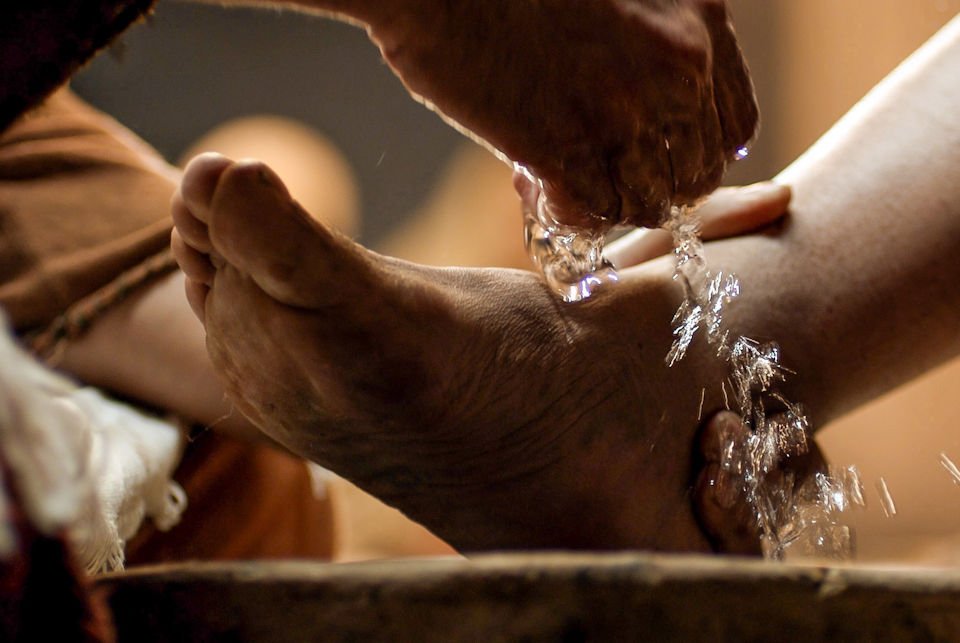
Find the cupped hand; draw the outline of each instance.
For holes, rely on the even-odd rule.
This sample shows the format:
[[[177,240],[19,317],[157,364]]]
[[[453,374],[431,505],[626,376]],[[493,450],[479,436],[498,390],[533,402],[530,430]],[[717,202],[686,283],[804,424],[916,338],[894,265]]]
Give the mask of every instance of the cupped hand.
[[[786,216],[792,195],[790,186],[767,181],[745,186],[720,188],[706,198],[696,211],[699,218],[700,236],[705,241],[713,241],[756,232]],[[669,253],[673,246],[672,236],[666,229],[635,229],[605,246],[603,255],[615,268],[622,269],[637,265]],[[514,186],[521,200],[524,212],[536,212],[541,190],[521,173],[514,173]]]
[[[409,0],[412,7],[371,23],[371,34],[409,90],[451,120],[526,169],[541,181],[550,214],[561,223],[599,229],[618,222],[651,227],[660,222],[670,204],[690,204],[717,188],[726,165],[753,136],[759,119],[752,84],[723,0],[463,0],[455,3]]]

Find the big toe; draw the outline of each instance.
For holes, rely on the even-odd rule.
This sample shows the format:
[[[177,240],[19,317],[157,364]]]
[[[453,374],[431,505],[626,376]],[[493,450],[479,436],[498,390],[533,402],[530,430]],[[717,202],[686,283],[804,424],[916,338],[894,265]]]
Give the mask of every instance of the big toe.
[[[360,247],[320,224],[293,200],[280,178],[266,164],[253,160],[232,161],[216,154],[204,154],[191,161],[185,169],[179,194],[185,207],[208,231],[212,256],[222,257],[226,263],[251,277],[267,294],[284,304],[313,307],[327,304],[343,289],[334,285],[348,283],[367,268]]]
[[[209,152],[194,157],[185,167],[179,190],[179,195],[193,215],[204,223],[208,223],[210,205],[221,176],[226,169],[235,163],[232,160],[217,153]]]

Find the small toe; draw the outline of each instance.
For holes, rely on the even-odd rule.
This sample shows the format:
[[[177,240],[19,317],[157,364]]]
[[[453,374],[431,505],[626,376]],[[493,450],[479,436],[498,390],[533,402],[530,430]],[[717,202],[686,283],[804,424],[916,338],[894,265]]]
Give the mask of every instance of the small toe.
[[[204,284],[196,282],[187,277],[184,284],[186,298],[195,316],[199,319],[201,323],[205,323],[205,311],[206,299],[209,292],[209,287]]]
[[[670,252],[672,247],[672,239],[670,234],[662,229],[641,228],[632,231],[610,244],[604,251],[604,258],[611,262],[617,269],[624,269],[657,258]]]
[[[171,200],[171,214],[174,226],[178,230],[183,242],[202,253],[210,253],[212,249],[209,236],[207,225],[195,217],[184,201],[183,196],[178,191]]]
[[[720,239],[750,233],[774,222],[786,214],[792,194],[789,186],[768,182],[762,182],[743,187],[718,189],[699,209],[702,225],[701,233],[704,240]]]
[[[171,234],[171,249],[174,257],[183,272],[189,279],[208,286],[212,284],[216,271],[209,255],[198,251],[184,240],[178,229],[174,229]]]

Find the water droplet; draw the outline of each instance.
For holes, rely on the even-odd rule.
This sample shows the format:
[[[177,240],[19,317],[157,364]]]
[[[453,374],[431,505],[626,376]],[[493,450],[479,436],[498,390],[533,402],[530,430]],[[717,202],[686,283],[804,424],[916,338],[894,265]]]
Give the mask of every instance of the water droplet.
[[[894,501],[886,483],[885,479],[882,477],[876,481],[876,487],[881,500],[881,507],[886,517],[890,518],[896,515],[897,511]]]
[[[947,471],[951,476],[955,484],[960,484],[960,470],[957,466],[945,453],[941,452],[940,457],[940,463]]]
[[[618,275],[613,265],[603,258],[604,233],[597,231],[581,230],[555,222],[547,212],[542,192],[536,213],[524,213],[524,238],[526,249],[534,264],[540,269],[548,286],[565,302],[579,302],[589,298],[606,285],[618,281]]]

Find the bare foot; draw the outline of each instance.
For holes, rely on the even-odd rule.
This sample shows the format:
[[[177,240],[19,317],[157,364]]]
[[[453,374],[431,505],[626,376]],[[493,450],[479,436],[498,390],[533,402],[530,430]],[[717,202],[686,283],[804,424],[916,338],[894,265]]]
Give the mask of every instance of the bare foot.
[[[620,285],[595,301],[573,307],[558,303],[534,273],[499,269],[428,268],[377,255],[322,227],[293,201],[276,175],[261,163],[204,154],[190,163],[173,204],[173,248],[188,279],[187,296],[207,330],[207,348],[232,400],[263,431],[292,450],[334,470],[430,528],[459,549],[553,547],[709,550],[691,508],[693,446],[702,382],[718,381],[708,358],[689,357],[681,368],[667,369],[662,361],[671,340],[669,322],[681,295],[672,280],[669,260],[622,272]]]

